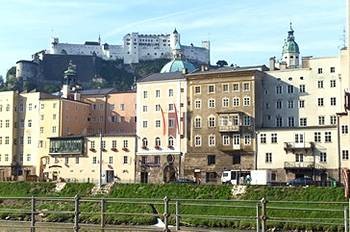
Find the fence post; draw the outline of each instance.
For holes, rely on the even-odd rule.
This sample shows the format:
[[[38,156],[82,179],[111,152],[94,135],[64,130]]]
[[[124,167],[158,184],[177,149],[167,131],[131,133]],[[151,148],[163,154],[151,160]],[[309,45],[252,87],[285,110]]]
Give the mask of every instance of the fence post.
[[[260,216],[259,203],[257,203],[256,206],[256,232],[260,232]]]
[[[104,198],[102,198],[100,202],[100,207],[101,207],[100,209],[101,217],[100,221],[101,219],[101,231],[103,232],[105,227],[105,206],[106,202]]]
[[[164,219],[164,232],[170,232],[169,228],[168,227],[169,208],[169,200],[167,196],[165,196],[163,200],[164,200],[164,215],[163,213]]]
[[[262,198],[261,201],[261,231],[264,232],[266,231],[266,221],[267,217],[266,204],[267,202],[265,198]]]
[[[175,204],[176,210],[175,208],[176,212],[176,231],[179,231],[180,229],[180,205],[178,200],[176,200],[176,206]]]
[[[344,231],[347,232],[348,232],[349,225],[348,222],[348,208],[346,205],[344,208]]]
[[[74,232],[79,232],[79,216],[80,212],[79,208],[80,204],[79,199],[81,198],[77,195],[75,195],[74,200],[75,205],[74,218]]]
[[[35,210],[36,206],[36,200],[34,196],[32,196],[31,201],[31,232],[35,232],[35,218],[36,212],[35,213],[36,208]]]

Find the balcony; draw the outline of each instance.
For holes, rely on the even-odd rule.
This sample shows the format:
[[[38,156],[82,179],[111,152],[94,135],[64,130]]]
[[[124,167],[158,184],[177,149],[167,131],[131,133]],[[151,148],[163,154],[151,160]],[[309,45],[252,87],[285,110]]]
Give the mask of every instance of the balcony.
[[[79,155],[83,154],[84,150],[84,138],[82,137],[58,137],[56,138],[50,138],[50,143],[49,154],[52,155],[63,155],[67,154],[72,155]]]
[[[219,132],[238,132],[240,128],[240,126],[238,125],[220,125],[219,128]]]
[[[284,168],[287,169],[325,169],[325,167],[312,161],[309,161],[305,162],[285,162],[284,164]]]
[[[284,149],[286,152],[291,151],[293,153],[297,152],[302,150],[306,152],[311,151],[313,151],[315,147],[315,143],[313,142],[298,143],[292,142],[285,142],[284,145]]]
[[[242,144],[238,145],[234,145],[234,146],[231,144],[226,146],[221,144],[219,146],[218,144],[218,149],[224,152],[254,152],[253,145],[244,145]]]

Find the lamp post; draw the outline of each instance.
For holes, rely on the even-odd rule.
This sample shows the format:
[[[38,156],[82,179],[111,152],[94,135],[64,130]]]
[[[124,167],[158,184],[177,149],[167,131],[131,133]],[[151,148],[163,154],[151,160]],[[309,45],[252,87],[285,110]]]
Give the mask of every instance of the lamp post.
[[[99,155],[99,180],[98,185],[100,189],[102,185],[102,130],[100,130],[100,140]]]

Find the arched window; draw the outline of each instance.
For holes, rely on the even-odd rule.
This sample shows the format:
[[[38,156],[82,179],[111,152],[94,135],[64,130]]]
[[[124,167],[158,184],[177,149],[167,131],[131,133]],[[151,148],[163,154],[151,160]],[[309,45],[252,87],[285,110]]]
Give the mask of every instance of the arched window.
[[[142,147],[146,148],[148,146],[148,142],[147,138],[143,138],[142,141]]]
[[[208,119],[208,127],[211,128],[215,127],[216,125],[216,121],[215,116],[209,116]]]
[[[173,147],[174,145],[174,138],[170,136],[168,139],[168,147]]]
[[[194,121],[194,127],[197,128],[201,128],[201,117],[197,116]]]
[[[159,137],[156,137],[155,141],[155,145],[156,147],[160,147],[161,145],[161,141]]]
[[[196,135],[195,138],[195,142],[194,140],[195,144],[193,144],[197,147],[201,146],[201,136],[200,135]]]

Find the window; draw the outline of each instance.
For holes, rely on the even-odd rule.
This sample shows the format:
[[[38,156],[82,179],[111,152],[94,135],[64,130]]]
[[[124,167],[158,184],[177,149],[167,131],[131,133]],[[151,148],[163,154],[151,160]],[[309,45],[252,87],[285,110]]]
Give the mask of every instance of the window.
[[[265,163],[272,163],[272,153],[266,153],[265,156]]]
[[[348,125],[342,125],[341,128],[342,134],[348,134]]]
[[[90,149],[95,149],[95,141],[91,141],[90,144]]]
[[[2,145],[2,137],[0,137],[0,145]]]
[[[261,134],[260,137],[260,143],[262,144],[266,144],[266,134]]]
[[[0,120],[0,127],[1,129],[3,124],[1,123],[4,121]]]
[[[5,127],[8,128],[9,128],[10,124],[9,120],[6,120],[5,123]]]
[[[331,142],[331,132],[325,132],[325,142]]]
[[[301,93],[305,93],[305,85],[303,84],[304,85],[300,85],[299,88],[299,92]]]
[[[233,86],[233,90],[234,92],[238,92],[239,90],[239,83],[234,83]]]
[[[243,100],[243,106],[249,106],[250,104],[250,97],[244,97]]]
[[[56,133],[56,126],[53,126],[52,129],[52,133]]]
[[[214,93],[215,91],[215,86],[213,85],[208,85],[208,93]]]
[[[331,115],[333,116],[330,116],[330,123],[331,125],[335,125],[337,122],[336,116],[335,115]]]
[[[28,127],[31,127],[32,125],[32,120],[28,120]]]
[[[146,164],[147,163],[147,156],[143,156],[141,157],[141,162],[142,164]],[[124,161],[125,161],[125,158],[124,158]],[[124,156],[125,157],[125,156]]]
[[[147,98],[148,96],[148,92],[147,91],[143,91],[143,98]]]
[[[9,136],[7,136],[5,137],[5,144],[9,144]],[[28,138],[31,138],[31,137],[28,137]],[[28,142],[28,144],[31,144]],[[28,141],[29,141],[29,140]]]
[[[207,157],[208,165],[214,165],[216,160],[216,156],[214,155],[208,155]]]
[[[31,144],[31,137],[29,135],[27,138],[27,144]]]
[[[323,72],[322,68],[318,68],[318,74],[322,74]]]
[[[112,140],[112,147],[113,149],[117,148],[117,141],[116,140]]]
[[[277,100],[276,104],[276,108],[279,109],[283,108],[282,107],[282,101],[281,100]]]
[[[208,127],[212,128],[215,127],[215,117],[214,116],[210,116],[208,119]]]
[[[175,122],[174,124],[175,120],[173,119],[169,119],[168,122],[168,127],[170,128],[174,128],[174,126]]]
[[[208,146],[215,146],[215,135],[209,135],[208,138]]]
[[[171,97],[172,97],[174,93],[173,90],[174,89],[169,89],[168,92],[168,96]]]
[[[304,143],[304,134],[295,134],[295,143]]]
[[[240,105],[240,99],[238,97],[234,97],[233,100],[233,106],[236,107]]]
[[[278,85],[280,86],[276,86],[276,92],[277,94],[281,94],[282,92],[282,86]]]
[[[161,121],[160,120],[156,120],[155,122],[155,126],[156,128],[160,128],[161,126]]]
[[[123,140],[123,148],[128,148],[128,140]]]
[[[195,135],[195,146],[197,147],[201,146],[201,136],[197,135],[196,137]]]
[[[250,126],[251,124],[251,117],[247,115],[244,115],[243,118],[243,125],[246,126]],[[238,121],[237,124],[234,125],[238,125]]]
[[[330,73],[335,73],[335,67],[330,67]]]
[[[249,135],[244,135],[244,144],[246,145],[250,145],[251,143],[251,136]]]
[[[223,142],[222,140],[223,145],[229,145],[230,143],[230,139],[228,135],[224,135],[222,136]]]
[[[170,136],[168,139],[168,147],[173,147],[174,145],[174,138]]]
[[[287,90],[288,93],[293,93],[294,91],[294,86],[290,85],[288,85]]]
[[[201,87],[200,86],[196,86],[194,87],[195,93],[196,94],[200,94],[201,92]]]
[[[92,158],[92,164],[96,164],[97,162],[97,157],[95,156],[93,157]]]
[[[318,119],[318,124],[320,125],[324,125],[325,123],[325,117],[323,116],[319,116]]]
[[[349,160],[349,151],[347,150],[342,150],[342,160]]]
[[[31,111],[32,109],[32,103],[29,103],[28,106],[28,110]]]
[[[299,125],[304,127],[307,126],[307,118],[300,118],[299,122],[300,120]]]
[[[336,87],[336,80],[330,80],[330,87],[332,88]]]
[[[194,127],[197,128],[201,128],[201,118],[200,117],[196,117],[194,123]]]
[[[294,103],[293,100],[289,100],[288,103],[288,108],[293,108],[294,107]]]
[[[243,83],[243,91],[249,91],[250,89],[250,83]]]
[[[323,80],[318,80],[318,88],[323,88]]]
[[[155,111],[160,111],[161,109],[160,105],[158,103],[155,108],[157,110]]]
[[[109,164],[113,164],[113,156],[109,156],[108,162]]]
[[[143,121],[143,128],[147,128],[148,124],[147,126],[148,122],[149,121]]]
[[[143,112],[147,112],[147,106],[144,105],[143,108]]]
[[[122,112],[123,111],[125,110],[125,104],[120,104],[120,108]]]
[[[155,140],[155,145],[156,147],[160,147],[161,145],[161,141],[159,137],[156,137]]]
[[[31,161],[31,154],[27,154],[26,161],[29,162]]]
[[[288,117],[288,126],[290,127],[294,127],[295,125],[294,117]]]
[[[79,161],[79,157],[75,157],[75,163],[78,164],[79,164],[80,160]]]
[[[241,156],[239,155],[233,155],[233,157],[232,164],[235,165],[242,163],[241,162]]]
[[[101,149],[105,150],[106,146],[106,141],[102,140],[101,143]]]
[[[160,164],[160,156],[156,155],[158,156],[154,156],[154,164]]]
[[[193,105],[195,105],[195,109],[200,109],[201,107],[201,100],[197,100],[199,99],[195,100],[195,104]]]
[[[233,137],[233,145],[240,145],[240,135],[238,134],[234,134]]]
[[[223,92],[229,92],[229,84],[223,84]]]
[[[336,97],[333,97],[329,100],[331,100],[331,106],[335,106],[336,104]]]
[[[314,142],[321,142],[321,132],[314,132]]]
[[[276,119],[276,127],[282,127],[283,125],[283,121],[281,116],[277,116]]]
[[[208,108],[215,108],[215,99],[209,99],[208,102]]]
[[[295,162],[303,162],[304,161],[303,156],[303,154],[297,154],[299,153],[295,154]]]
[[[304,108],[305,106],[305,100],[299,100],[299,108]]]
[[[156,90],[156,98],[159,98],[160,96],[160,90]]]
[[[174,109],[174,105],[173,104],[169,104],[168,106],[168,110],[171,111],[175,110]]]
[[[277,143],[277,133],[272,133],[271,136],[271,143]]]
[[[320,162],[327,162],[327,154],[324,152],[320,152]]]
[[[40,115],[41,120],[43,121],[44,119],[44,115],[42,115],[44,114]]]
[[[228,107],[229,105],[229,99],[227,98],[223,98],[222,101],[222,106],[224,107]]]

